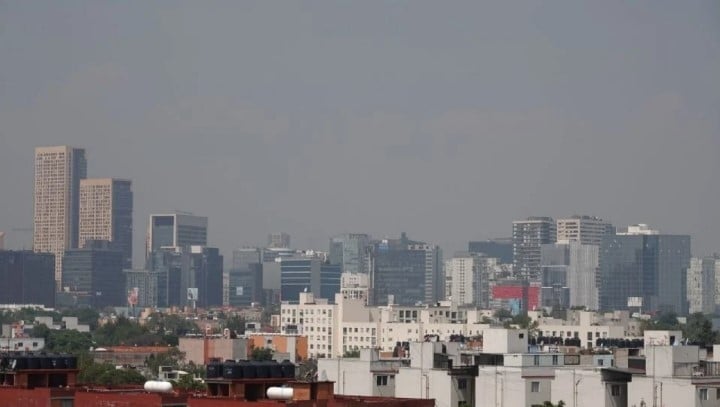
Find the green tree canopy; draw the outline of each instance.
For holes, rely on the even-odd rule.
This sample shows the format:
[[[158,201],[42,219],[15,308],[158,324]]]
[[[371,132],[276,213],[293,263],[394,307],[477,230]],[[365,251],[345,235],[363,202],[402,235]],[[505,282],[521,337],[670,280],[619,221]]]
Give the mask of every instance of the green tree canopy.
[[[709,345],[716,343],[717,332],[713,331],[711,320],[702,313],[694,313],[687,317],[687,322],[684,331],[684,336],[691,342],[699,343]]]
[[[263,348],[257,347],[259,348],[252,348],[250,358],[255,361],[267,361],[272,360],[273,356],[273,351],[268,348]]]

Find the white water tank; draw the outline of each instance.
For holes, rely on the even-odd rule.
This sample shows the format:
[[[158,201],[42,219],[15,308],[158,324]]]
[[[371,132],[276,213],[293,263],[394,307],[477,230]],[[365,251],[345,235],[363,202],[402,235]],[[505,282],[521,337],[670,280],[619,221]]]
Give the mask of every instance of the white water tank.
[[[165,381],[147,381],[144,385],[144,390],[150,392],[160,392],[164,393],[173,391],[172,383]]]
[[[293,396],[293,387],[269,387],[266,393],[268,399],[279,400],[291,400]]]

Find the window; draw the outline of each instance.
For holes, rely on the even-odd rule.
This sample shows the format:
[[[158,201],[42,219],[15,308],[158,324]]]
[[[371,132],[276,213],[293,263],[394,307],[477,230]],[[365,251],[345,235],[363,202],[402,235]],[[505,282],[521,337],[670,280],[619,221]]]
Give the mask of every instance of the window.
[[[716,389],[716,399],[720,399],[720,388],[718,389]]]
[[[459,390],[463,390],[467,388],[467,379],[461,378],[462,379],[458,379],[458,388]]]
[[[699,396],[700,400],[707,400],[709,399],[708,390],[707,388],[702,388],[704,389],[699,389]]]
[[[533,358],[533,363],[535,366],[539,366],[540,362],[540,357],[539,355],[535,355]]]
[[[532,381],[534,382],[531,382],[531,391],[532,393],[536,393],[540,391],[540,382],[536,381]]]
[[[559,359],[558,355],[553,355],[552,358],[552,365],[558,365],[559,361]]]
[[[611,396],[616,397],[620,396],[621,394],[621,390],[620,385],[615,384],[611,386]]]
[[[598,364],[599,366],[603,366],[604,364],[604,360],[602,359],[598,359]]]
[[[378,375],[380,376],[376,376],[376,382],[377,386],[387,386],[388,382],[388,376],[384,375]]]

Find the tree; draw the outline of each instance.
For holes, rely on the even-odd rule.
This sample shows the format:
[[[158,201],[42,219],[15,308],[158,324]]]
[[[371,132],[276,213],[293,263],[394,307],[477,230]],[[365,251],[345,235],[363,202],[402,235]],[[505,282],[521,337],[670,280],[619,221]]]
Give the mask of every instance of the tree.
[[[185,357],[185,353],[181,352],[177,347],[170,347],[167,352],[154,354],[150,355],[144,363],[153,376],[159,374],[159,366],[170,366],[174,369],[178,369]]]
[[[691,342],[703,344],[707,345],[714,344],[716,339],[717,333],[712,330],[712,323],[704,314],[697,312],[699,313],[694,313],[687,317],[687,322],[684,331],[684,336]]]
[[[343,355],[343,358],[359,358],[360,356],[360,350],[358,349],[352,349],[345,351]]]
[[[177,389],[188,392],[195,391],[202,391],[206,389],[206,385],[200,381],[196,381],[192,374],[188,373],[179,376],[177,380],[173,381],[173,384]]]
[[[509,310],[505,309],[498,309],[494,312],[494,316],[498,321],[502,321],[506,319],[510,319],[513,317],[511,312]]]
[[[273,359],[273,353],[272,349],[266,348],[252,348],[250,359],[254,361],[268,361]]]
[[[99,346],[134,345],[144,346],[145,345],[164,345],[166,342],[163,337],[150,332],[147,327],[140,326],[137,322],[122,317],[113,322],[110,322],[100,327],[95,331],[94,336],[95,340]]]
[[[243,335],[245,332],[245,320],[243,317],[235,315],[237,316],[232,316],[225,319],[224,323],[222,325],[224,329],[229,329],[233,333],[237,335]]]
[[[75,330],[49,330],[45,345],[45,349],[50,352],[59,353],[66,353],[76,355],[78,355],[89,352],[89,350],[93,345],[92,339],[90,334],[85,332],[79,332]]]
[[[132,369],[117,369],[114,365],[107,363],[99,363],[91,362],[84,365],[86,366],[81,366],[81,370],[78,376],[78,382],[82,384],[90,384],[104,386],[111,386],[134,385],[145,383],[145,377],[136,370]]]

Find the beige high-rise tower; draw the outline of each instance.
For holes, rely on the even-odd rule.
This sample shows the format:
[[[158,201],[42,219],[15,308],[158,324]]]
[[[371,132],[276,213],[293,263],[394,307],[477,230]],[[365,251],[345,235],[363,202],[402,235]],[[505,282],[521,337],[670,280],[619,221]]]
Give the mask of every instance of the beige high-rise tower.
[[[126,180],[107,178],[88,178],[80,181],[79,204],[79,239],[78,246],[83,249],[87,240],[104,240],[112,242],[113,249],[123,252],[124,261],[123,268],[131,268],[132,250],[132,224],[133,196],[130,180]]]
[[[34,224],[33,247],[35,252],[55,253],[55,272],[56,286],[60,287],[62,272],[62,258],[66,249],[78,247],[79,190],[80,186],[80,180],[86,178],[87,166],[84,149],[75,148],[67,146],[54,146],[35,148],[34,181]]]

